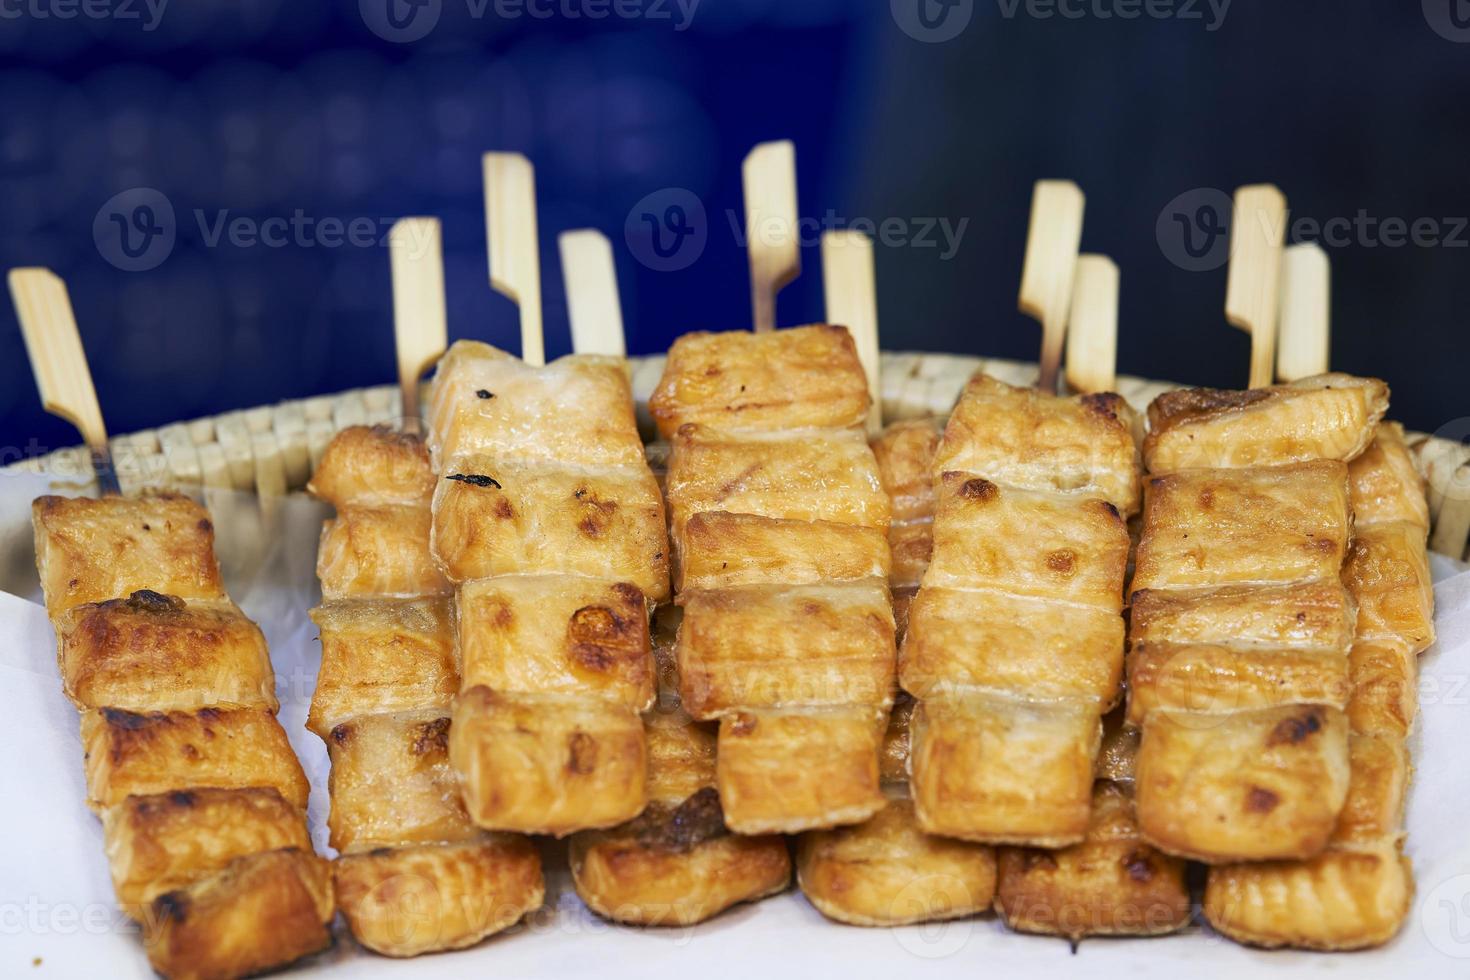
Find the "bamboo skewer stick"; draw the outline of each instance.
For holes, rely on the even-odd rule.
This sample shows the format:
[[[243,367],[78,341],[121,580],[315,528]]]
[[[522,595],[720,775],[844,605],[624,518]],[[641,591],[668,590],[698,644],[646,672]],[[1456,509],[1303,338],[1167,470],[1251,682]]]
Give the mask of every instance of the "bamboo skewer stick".
[[[860,231],[829,231],[822,235],[821,243],[826,322],[845,326],[852,335],[867,377],[871,399],[867,424],[870,434],[876,434],[881,428],[881,392],[879,372],[880,358],[873,249],[871,240]]]
[[[539,367],[545,363],[534,171],[528,159],[519,153],[485,153],[482,160],[485,191],[485,209],[491,287],[519,305],[523,361]]]
[[[1085,197],[1074,182],[1061,180],[1041,180],[1034,187],[1025,255],[1018,302],[1020,310],[1040,322],[1043,334],[1038,387],[1045,392],[1056,393],[1061,359],[1082,231]]]
[[[789,141],[760,143],[747,154],[742,165],[742,178],[745,209],[747,247],[750,270],[754,330],[759,333],[774,330],[776,326],[776,296],[783,287],[795,279],[800,272],[800,256],[794,145]]]
[[[1286,201],[1280,190],[1272,184],[1242,186],[1235,193],[1230,235],[1230,252],[1225,309],[1228,322],[1251,335],[1250,388],[1269,386],[1274,380],[1276,335],[1280,311],[1279,294],[1286,216]]]
[[[1317,243],[1291,245],[1283,251],[1280,291],[1280,308],[1276,362],[1276,375],[1279,380],[1289,382],[1328,372],[1330,360],[1330,262],[1326,253]]]
[[[565,232],[557,237],[570,322],[573,350],[578,353],[590,353],[626,357],[626,345],[613,254],[609,240],[602,232],[590,229]]]
[[[1107,255],[1083,254],[1078,258],[1066,336],[1066,377],[1069,388],[1080,393],[1112,392],[1116,387],[1116,359],[1120,274],[1116,265]]]
[[[411,217],[398,220],[390,231],[391,259],[396,357],[405,431],[420,432],[419,385],[421,377],[443,354],[447,346],[447,320],[440,221],[429,217]]]
[[[44,410],[75,425],[89,449],[101,495],[120,495],[121,490],[98,400],[65,283],[48,268],[13,268],[8,275],[8,282]]]

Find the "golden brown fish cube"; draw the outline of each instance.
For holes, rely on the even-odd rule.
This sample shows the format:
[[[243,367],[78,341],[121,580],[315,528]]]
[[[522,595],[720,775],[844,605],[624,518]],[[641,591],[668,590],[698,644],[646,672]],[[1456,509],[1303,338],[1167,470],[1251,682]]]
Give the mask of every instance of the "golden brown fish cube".
[[[1143,724],[1136,773],[1137,818],[1146,841],[1169,853],[1210,863],[1311,857],[1321,852],[1329,840],[1346,797],[1350,775],[1347,720],[1341,710],[1320,705],[1291,705],[1217,715],[1162,710],[1151,713]]]
[[[805,427],[835,428],[861,426],[869,406],[868,385],[853,340],[845,327],[814,325],[756,334],[743,331],[686,334],[671,346],[663,376],[648,404],[662,437],[670,438],[683,424],[695,422],[725,429],[776,431]]]
[[[1144,443],[1145,462],[1149,472],[1161,473],[1199,467],[1240,468],[1318,459],[1348,461],[1359,455],[1366,447],[1388,405],[1388,387],[1380,380],[1340,374],[1325,374],[1282,385],[1248,390],[1186,389],[1160,394],[1148,408],[1149,433]]]
[[[453,582],[513,574],[558,572],[630,581],[656,602],[668,597],[668,548],[663,503],[655,480],[647,468],[596,472],[544,463],[473,456],[456,459],[439,483],[434,497],[433,552]]]
[[[430,554],[429,543],[431,515],[427,505],[351,506],[324,523],[318,551],[317,572],[324,598],[383,597],[447,594],[453,589]]]
[[[1336,578],[1347,551],[1352,525],[1347,495],[1346,465],[1329,459],[1280,466],[1235,470],[1191,470],[1150,477],[1144,482],[1148,499],[1143,534],[1138,549],[1131,589],[1203,588],[1236,584],[1279,584]]]
[[[911,782],[919,825],[926,832],[981,842],[1020,843],[1056,848],[1082,840],[1088,824],[1094,763],[1101,735],[1100,708],[1083,703],[1033,703],[975,694],[920,702],[911,722]]]
[[[128,597],[74,607],[57,618],[63,691],[80,708],[110,707],[136,711],[183,710],[212,705],[235,705],[277,710],[272,666],[261,630],[228,600],[186,600],[141,589]]]
[[[322,658],[306,727],[324,739],[334,726],[355,716],[435,707],[446,714],[459,687],[459,672],[454,642],[450,596],[415,599],[336,600],[312,610],[311,617],[321,634]]]
[[[1029,387],[1015,387],[979,373],[968,382],[947,425],[944,438],[933,460],[933,475],[955,471],[985,478],[998,484],[1036,491],[1070,493],[1107,500],[1126,516],[1139,507],[1138,451],[1133,438],[1136,416],[1121,396],[1108,392],[1061,399]]]

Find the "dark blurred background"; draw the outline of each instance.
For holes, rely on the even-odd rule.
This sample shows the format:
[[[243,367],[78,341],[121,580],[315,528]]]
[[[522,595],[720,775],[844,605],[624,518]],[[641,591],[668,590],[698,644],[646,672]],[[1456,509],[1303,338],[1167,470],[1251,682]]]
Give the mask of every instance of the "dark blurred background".
[[[1033,358],[1040,333],[1015,307],[1032,181],[1068,176],[1088,193],[1083,249],[1111,254],[1122,268],[1121,372],[1233,387],[1245,383],[1248,339],[1223,321],[1223,246],[1208,250],[1210,228],[1176,225],[1173,214],[1197,217],[1243,182],[1274,181],[1289,196],[1292,240],[1323,239],[1333,262],[1334,368],[1383,376],[1394,386],[1394,415],[1430,432],[1470,415],[1464,317],[1470,299],[1466,108],[1470,103],[1470,13],[1461,0],[1363,4],[1200,0],[372,0],[0,0],[0,265],[48,265],[67,279],[105,413],[117,433],[241,407],[393,380],[388,251],[377,242],[397,215],[432,214],[444,219],[450,332],[518,349],[515,309],[487,287],[479,154],[488,148],[525,151],[537,164],[548,355],[570,349],[554,234],[574,227],[600,227],[614,242],[631,354],[660,352],[682,331],[749,324],[745,258],[738,239],[741,157],[758,140],[796,140],[802,214],[828,226],[888,227],[876,253],[884,347]],[[0,314],[0,445],[31,452],[77,442],[68,425],[42,414],[9,302]],[[692,198],[704,245],[660,259],[640,218]],[[803,276],[780,296],[784,325],[821,318],[820,269],[813,228]],[[269,241],[218,233],[239,218]]]

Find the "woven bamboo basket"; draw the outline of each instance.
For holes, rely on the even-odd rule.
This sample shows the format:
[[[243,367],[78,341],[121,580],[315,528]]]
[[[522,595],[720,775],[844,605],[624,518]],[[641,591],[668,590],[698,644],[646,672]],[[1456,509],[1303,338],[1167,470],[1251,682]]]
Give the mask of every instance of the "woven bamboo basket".
[[[401,417],[401,400],[396,386],[385,385],[243,410],[113,438],[111,448],[124,492],[146,486],[167,486],[186,491],[212,489],[252,492],[264,500],[302,490],[332,435],[349,425],[391,423]],[[881,403],[884,422],[949,413],[967,379],[980,369],[1013,385],[1034,385],[1039,373],[1035,363],[946,354],[883,352],[881,366]],[[1470,445],[1410,432],[1409,443],[1426,478],[1433,524],[1430,545],[1436,552],[1466,561],[1470,554]],[[94,481],[89,453],[81,446],[15,463],[9,470],[46,474],[86,490]],[[664,357],[629,358],[635,397],[646,437],[654,430],[645,405],[663,370]],[[1120,375],[1116,390],[1140,411],[1159,394],[1179,385]]]

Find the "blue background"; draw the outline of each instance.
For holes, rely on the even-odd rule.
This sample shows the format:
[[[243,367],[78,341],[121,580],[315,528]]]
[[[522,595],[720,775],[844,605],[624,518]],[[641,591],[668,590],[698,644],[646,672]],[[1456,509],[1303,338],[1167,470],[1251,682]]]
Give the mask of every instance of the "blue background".
[[[878,248],[883,346],[1034,358],[1039,331],[1014,309],[1031,185],[1039,177],[1072,177],[1088,194],[1084,249],[1111,254],[1123,270],[1120,371],[1236,387],[1245,381],[1248,338],[1223,323],[1224,268],[1189,272],[1157,225],[1179,196],[1269,179],[1285,190],[1296,218],[1429,218],[1459,245],[1390,247],[1360,232],[1334,245],[1334,367],[1384,376],[1394,387],[1396,416],[1431,432],[1469,416],[1465,330],[1470,201],[1466,170],[1470,37],[1447,18],[1454,0],[1364,4],[1235,0],[1221,23],[1202,1],[1190,17],[1114,17],[1118,0],[1091,0],[1078,18],[1000,0],[964,0],[950,15],[971,17],[956,39],[932,44],[906,34],[886,0],[701,0],[686,30],[673,19],[504,16],[470,14],[472,0],[439,0],[438,20],[422,40],[395,44],[367,27],[376,0],[172,0],[152,31],[141,0],[127,0],[140,19],[54,16],[68,0],[0,0],[0,265],[48,265],[67,278],[105,413],[114,432],[393,379],[388,251],[376,245],[210,243],[200,226],[235,217],[367,218],[379,230],[402,214],[435,214],[444,220],[450,331],[517,349],[515,309],[487,288],[479,154],[488,148],[525,151],[537,165],[548,354],[569,350],[554,234],[584,225],[603,229],[614,241],[631,354],[660,351],[684,330],[746,326],[750,317],[744,256],[728,219],[741,208],[739,160],[756,141],[786,137],[796,140],[802,213],[851,219],[967,222],[956,255],[912,244]],[[7,459],[77,441],[69,426],[42,414],[9,303],[0,311],[0,444]],[[155,269],[128,272],[107,261],[108,199],[138,187],[157,189],[174,209],[175,246]],[[667,200],[671,188],[687,188],[704,206],[705,249],[683,268],[663,272],[636,261],[638,210]],[[780,297],[785,325],[821,318],[820,268],[815,247],[804,251],[805,274]]]

